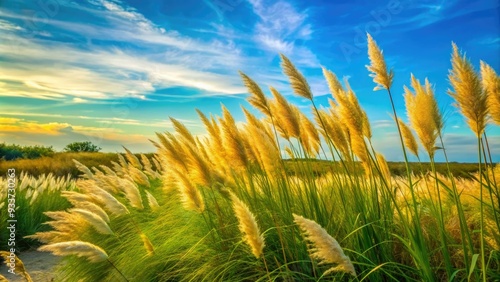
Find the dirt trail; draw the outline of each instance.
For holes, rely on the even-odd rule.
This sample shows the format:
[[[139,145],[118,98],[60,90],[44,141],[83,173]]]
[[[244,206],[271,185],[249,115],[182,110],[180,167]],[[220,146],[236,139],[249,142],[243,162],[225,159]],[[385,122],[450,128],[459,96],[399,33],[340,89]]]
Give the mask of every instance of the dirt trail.
[[[33,282],[48,282],[58,280],[56,274],[54,270],[56,266],[60,261],[60,257],[56,257],[50,253],[45,252],[31,251],[24,251],[19,254],[19,257],[23,262],[27,271],[31,275]],[[0,267],[0,273],[10,281],[13,282],[23,282],[26,280],[19,275],[15,275],[8,273],[6,265],[2,263]]]

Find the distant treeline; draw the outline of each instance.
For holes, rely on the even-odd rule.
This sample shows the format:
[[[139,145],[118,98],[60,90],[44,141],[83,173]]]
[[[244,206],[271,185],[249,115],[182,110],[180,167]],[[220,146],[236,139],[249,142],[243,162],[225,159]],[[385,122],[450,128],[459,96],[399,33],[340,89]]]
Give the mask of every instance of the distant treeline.
[[[118,162],[118,153],[86,152],[56,152],[49,156],[45,156],[35,159],[24,159],[22,158],[11,161],[0,161],[0,177],[6,175],[8,169],[14,168],[18,176],[22,172],[24,172],[34,176],[38,176],[51,173],[56,176],[64,176],[69,175],[76,179],[82,174],[76,167],[73,161],[75,159],[89,168],[94,167],[99,168],[102,164],[111,168],[112,164],[111,161]],[[150,159],[152,158],[153,154],[144,154]],[[141,154],[134,154],[139,158]]]
[[[342,163],[327,160],[307,159],[292,160],[288,159],[284,161],[287,171],[290,175],[295,175],[300,176],[300,166],[306,162],[308,163],[308,167],[314,175],[320,176],[326,173],[334,171],[343,171]],[[466,163],[450,162],[449,165],[451,171],[455,177],[470,178],[472,174],[478,171],[478,163]],[[406,166],[404,162],[387,162],[392,175],[395,176],[406,176]],[[427,173],[431,171],[431,164],[427,162],[420,163],[414,162],[409,164],[410,170],[415,174]],[[435,163],[436,171],[441,174],[448,174],[447,163]],[[353,173],[364,173],[360,163],[356,163]]]
[[[52,156],[55,152],[52,146],[47,147],[45,146],[37,146],[39,145],[31,146],[23,146],[14,144],[10,144],[0,143],[0,159],[9,161],[19,159],[34,159],[39,158],[45,156]]]

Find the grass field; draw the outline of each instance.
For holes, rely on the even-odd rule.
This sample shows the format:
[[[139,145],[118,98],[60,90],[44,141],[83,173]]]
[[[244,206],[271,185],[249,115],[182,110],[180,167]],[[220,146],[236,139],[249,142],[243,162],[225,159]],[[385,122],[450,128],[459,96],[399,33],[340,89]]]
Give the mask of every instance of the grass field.
[[[38,176],[51,173],[56,176],[65,176],[69,175],[75,179],[79,178],[82,174],[74,165],[73,158],[88,167],[92,167],[101,165],[112,166],[112,161],[118,162],[118,153],[71,153],[61,152],[49,157],[44,157],[36,159],[20,159],[12,161],[0,161],[0,175],[6,175],[8,169],[12,168],[19,172],[23,172],[32,176]],[[284,163],[288,175],[300,175],[301,172],[299,168],[306,161],[315,175],[320,176],[324,175],[328,172],[342,170],[342,163],[328,160],[314,159],[284,159]],[[469,178],[478,171],[478,163],[456,163],[435,163],[435,168],[438,173],[446,175],[449,165],[454,177]],[[387,162],[391,175],[398,176],[404,176],[406,173],[406,166],[404,162]],[[431,163],[427,162],[421,163],[410,163],[410,168],[413,173],[418,174],[427,173],[432,171]],[[363,168],[358,162],[359,172],[363,174]],[[152,157],[154,153],[149,153],[145,156]],[[137,153],[136,156],[141,156]]]
[[[271,87],[272,98],[265,96],[258,84],[242,73],[242,79],[250,94],[249,103],[262,114],[260,118],[244,108],[246,122],[238,124],[229,110],[223,106],[221,118],[198,112],[207,132],[205,137],[194,136],[183,124],[172,118],[175,132],[159,133],[154,144],[158,150],[155,155],[63,155],[53,156],[59,160],[77,158],[78,162],[39,160],[40,172],[45,173],[58,170],[49,163],[61,163],[65,175],[73,166],[82,174],[78,180],[43,174],[39,177],[19,176],[16,185],[20,248],[42,244],[38,249],[66,257],[58,271],[66,277],[63,281],[387,281],[500,281],[500,167],[489,162],[492,151],[487,150],[485,127],[500,125],[493,107],[500,107],[500,79],[485,63],[477,74],[455,46],[452,56],[453,68],[450,72],[452,95],[478,141],[478,164],[434,163],[435,154],[445,152],[446,145],[442,140],[443,120],[429,83],[422,84],[414,77],[405,95],[409,125],[399,120],[394,110],[395,126],[400,134],[402,154],[427,155],[432,162],[424,164],[404,162],[390,165],[371,145],[370,122],[349,85],[342,85],[333,73],[325,69],[324,73],[334,99],[328,108],[317,108],[306,80],[288,59],[282,55],[283,70],[296,94],[311,101],[312,120]],[[390,94],[393,73],[386,69],[382,52],[369,36],[370,70],[378,87]],[[19,169],[28,168],[30,163],[19,162]],[[3,178],[1,186],[8,187],[8,179]],[[2,218],[8,217],[7,210],[2,207]],[[6,203],[6,192],[2,191],[2,204]],[[2,247],[9,236],[2,235]],[[0,229],[6,229],[5,222],[0,222]],[[287,153],[286,161],[281,155],[282,150]]]

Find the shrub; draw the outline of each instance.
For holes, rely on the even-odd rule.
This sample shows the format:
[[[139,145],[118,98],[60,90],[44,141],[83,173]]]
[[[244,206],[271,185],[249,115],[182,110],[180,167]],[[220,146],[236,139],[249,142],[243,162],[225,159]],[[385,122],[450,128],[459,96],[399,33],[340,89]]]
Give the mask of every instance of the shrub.
[[[64,151],[69,152],[98,152],[102,149],[91,142],[89,141],[85,141],[83,142],[74,142],[67,145],[64,149]]]

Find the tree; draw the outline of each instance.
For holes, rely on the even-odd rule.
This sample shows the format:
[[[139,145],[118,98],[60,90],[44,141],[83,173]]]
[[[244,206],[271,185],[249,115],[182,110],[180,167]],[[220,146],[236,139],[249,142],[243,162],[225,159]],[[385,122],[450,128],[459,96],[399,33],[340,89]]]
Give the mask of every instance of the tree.
[[[85,141],[83,142],[74,142],[67,145],[64,149],[64,151],[69,152],[98,152],[102,149],[101,148],[93,144],[89,141]]]

